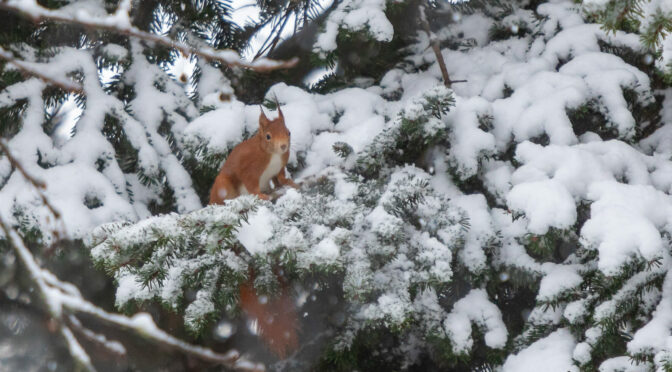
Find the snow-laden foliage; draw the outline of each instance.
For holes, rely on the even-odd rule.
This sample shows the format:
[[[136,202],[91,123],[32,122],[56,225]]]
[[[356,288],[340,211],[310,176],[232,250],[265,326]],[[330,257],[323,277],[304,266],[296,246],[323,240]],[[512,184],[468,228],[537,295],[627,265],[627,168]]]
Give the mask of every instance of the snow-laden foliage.
[[[639,0],[583,0],[584,9],[589,16],[595,18],[609,30],[623,30],[639,33],[643,44],[655,51],[655,56],[651,54],[644,57],[651,61],[656,58],[656,65],[667,74],[671,73],[672,63],[672,39],[666,37],[672,30],[672,3],[666,0],[643,1]]]
[[[323,54],[337,50],[337,39],[340,31],[353,32],[362,31],[368,33],[375,41],[387,42],[391,41],[394,33],[392,25],[385,14],[385,10],[387,6],[387,1],[383,0],[348,0],[340,3],[335,11],[331,13],[325,23],[324,30],[318,37],[314,49],[319,53]]]
[[[376,44],[354,56],[373,60],[395,55],[384,47],[401,43],[395,21],[413,2],[343,1],[327,16],[313,49],[321,59],[338,59],[346,74],[329,76],[313,91],[280,83],[268,90],[266,103],[279,99],[292,137],[289,170],[303,188],[284,192],[272,203],[244,197],[222,206],[202,208],[197,195],[204,195],[228,151],[256,130],[259,107],[242,101],[218,69],[199,60],[198,95],[190,97],[134,41],[120,48],[64,49],[46,62],[26,48],[14,51],[59,79],[75,70],[88,93],[74,137],[59,144],[43,132],[43,82],[31,78],[8,86],[0,95],[5,105],[26,105],[17,117],[21,127],[10,135],[9,145],[31,171],[48,182],[46,193],[63,211],[67,228],[85,235],[96,224],[111,222],[92,231],[88,240],[94,260],[116,279],[118,307],[159,302],[182,316],[185,326],[198,334],[219,318],[235,316],[239,286],[253,276],[258,292],[277,296],[278,276],[300,288],[334,286],[346,318],[331,325],[336,332],[319,364],[324,370],[405,369],[414,365],[461,369],[502,367],[503,371],[538,370],[671,370],[672,287],[670,247],[672,206],[672,92],[662,70],[665,66],[641,39],[647,25],[609,27],[609,15],[618,10],[619,1],[474,1],[448,6],[430,20],[451,77],[462,81],[446,89],[426,32],[414,33],[401,52],[406,56],[392,67],[380,61],[377,72],[354,80],[353,54],[343,50],[350,41]],[[29,226],[45,226],[35,199],[3,159],[2,214]],[[94,69],[98,50],[113,51],[122,68],[110,94]],[[646,14],[666,14],[666,1],[647,1]],[[315,335],[304,334],[301,340],[310,345]],[[334,79],[342,79],[346,87],[333,88]],[[116,143],[109,139],[112,132],[123,134]],[[149,217],[167,211],[181,212]]]
[[[231,88],[221,72],[202,62],[198,62],[197,71],[207,81],[192,93],[163,67],[155,62],[177,61],[179,54],[150,48],[138,40],[128,40],[121,44],[105,43],[94,34],[73,41],[65,39],[46,53],[32,44],[65,26],[48,23],[33,35],[7,47],[6,53],[50,80],[78,82],[82,90],[77,93],[51,89],[48,83],[35,77],[21,80],[21,70],[8,63],[3,70],[0,100],[3,118],[3,136],[8,137],[8,147],[30,174],[47,181],[45,194],[61,212],[70,236],[80,237],[101,223],[119,220],[135,220],[148,217],[157,211],[175,209],[181,212],[190,212],[202,206],[183,161],[181,134],[188,123],[197,117],[201,108],[212,98],[229,95]],[[47,209],[39,207],[40,199],[10,165],[5,157],[0,162],[0,212],[7,220],[35,220],[34,225],[44,228],[49,226]],[[103,2],[87,2],[87,8],[79,14],[81,20],[107,13]],[[206,20],[225,10],[212,5],[201,10]],[[58,14],[70,15],[75,4],[62,8]],[[31,7],[24,3],[20,5],[39,14],[41,8],[35,4]],[[182,11],[188,12],[196,9],[182,7]],[[69,111],[66,117],[60,111]]]
[[[310,277],[318,285],[329,286],[330,274],[339,276],[343,294],[347,302],[346,328],[339,338],[337,349],[348,349],[362,331],[383,327],[398,332],[422,335],[426,338],[447,340],[455,354],[469,354],[473,344],[471,322],[483,332],[487,347],[501,349],[506,345],[507,334],[499,309],[490,302],[486,291],[476,290],[456,303],[453,311],[449,313],[442,309],[438,299],[448,294],[453,280],[454,254],[461,253],[469,222],[463,209],[435,191],[430,185],[430,175],[417,167],[402,164],[421,155],[410,150],[425,148],[446,138],[445,114],[453,100],[449,90],[439,86],[403,108],[396,119],[362,151],[356,152],[346,142],[334,142],[341,164],[324,167],[305,184],[302,191],[289,190],[272,204],[249,197],[241,197],[223,206],[212,206],[184,215],[174,214],[150,218],[134,225],[115,223],[101,226],[92,233],[92,254],[94,261],[113,274],[119,285],[116,298],[117,306],[156,300],[183,314],[186,328],[198,333],[220,316],[222,309],[234,313],[239,288],[254,274],[255,289],[271,297],[280,285],[276,273],[281,269],[283,278],[301,282]],[[344,122],[350,113],[346,110],[339,119]],[[292,114],[288,104],[283,110],[287,116]],[[418,347],[416,339],[406,347]],[[196,291],[188,300],[187,291]],[[293,129],[299,139],[302,131]],[[398,148],[409,148],[401,154]],[[397,350],[401,356],[404,345]]]

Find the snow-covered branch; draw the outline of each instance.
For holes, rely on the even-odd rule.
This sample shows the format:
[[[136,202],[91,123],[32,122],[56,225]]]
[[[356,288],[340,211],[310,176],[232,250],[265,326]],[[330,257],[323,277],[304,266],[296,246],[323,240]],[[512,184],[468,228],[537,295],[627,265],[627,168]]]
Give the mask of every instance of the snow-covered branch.
[[[0,218],[0,225],[11,247],[29,273],[31,281],[36,285],[39,296],[53,320],[57,322],[61,333],[67,342],[72,355],[82,366],[91,371],[95,370],[88,355],[78,342],[70,328],[74,327],[78,332],[85,334],[88,338],[96,335],[82,326],[72,315],[76,313],[83,313],[93,317],[97,321],[111,325],[131,332],[148,340],[169,348],[208,362],[220,364],[235,370],[246,371],[261,371],[265,369],[263,365],[250,362],[239,357],[239,353],[233,350],[225,354],[220,354],[206,348],[192,345],[174,337],[158,328],[153,321],[150,315],[142,312],[131,317],[109,313],[85,300],[72,284],[60,281],[50,272],[40,268],[34,257],[25,245],[17,231],[12,228]],[[102,338],[108,345],[115,345],[115,353],[123,350],[120,343]]]
[[[71,93],[82,93],[83,91],[82,87],[75,82],[55,76],[48,75],[38,69],[36,64],[20,60],[16,58],[8,51],[0,47],[0,58],[5,60],[23,73],[36,77],[48,83]]]
[[[276,61],[264,58],[251,62],[244,61],[234,50],[218,50],[204,46],[196,48],[181,42],[175,41],[168,37],[143,31],[132,25],[129,15],[130,1],[123,1],[114,14],[93,15],[84,10],[80,9],[72,13],[58,9],[54,10],[45,8],[40,5],[34,0],[11,0],[4,2],[0,2],[0,9],[19,13],[37,22],[44,21],[51,21],[78,25],[88,28],[108,31],[144,40],[180,51],[184,56],[197,55],[209,61],[217,61],[232,67],[240,67],[262,72],[290,68],[298,64],[298,59],[294,58],[287,61]]]
[[[15,230],[6,224],[0,216],[0,226],[10,246],[14,250],[20,261],[29,273],[30,279],[36,286],[39,296],[53,320],[57,323],[59,331],[67,343],[71,355],[79,364],[83,368],[88,371],[95,371],[95,370],[88,355],[77,341],[69,327],[62,322],[62,307],[60,302],[56,297],[52,296],[53,291],[60,291],[51,287],[46,281],[39,266],[19,235]]]
[[[27,172],[23,166],[12,154],[4,141],[5,140],[0,140],[0,154],[4,154],[12,166],[19,171],[24,178],[30,183],[38,194],[42,202],[48,209],[58,224],[58,228],[51,230],[54,238],[59,239],[65,232],[65,226],[60,213],[47,198],[44,192],[46,186],[44,182],[34,177]]]

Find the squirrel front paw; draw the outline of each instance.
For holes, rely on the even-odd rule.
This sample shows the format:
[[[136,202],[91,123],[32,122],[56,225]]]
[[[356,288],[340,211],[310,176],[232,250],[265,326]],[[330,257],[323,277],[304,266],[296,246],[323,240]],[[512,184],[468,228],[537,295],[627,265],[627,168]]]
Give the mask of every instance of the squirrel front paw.
[[[259,198],[263,200],[270,200],[270,196],[268,194],[260,193],[255,195],[257,195],[258,199]]]
[[[298,189],[300,188],[300,185],[296,184],[293,180],[289,180],[289,178],[286,183],[286,185],[287,185],[293,188]]]

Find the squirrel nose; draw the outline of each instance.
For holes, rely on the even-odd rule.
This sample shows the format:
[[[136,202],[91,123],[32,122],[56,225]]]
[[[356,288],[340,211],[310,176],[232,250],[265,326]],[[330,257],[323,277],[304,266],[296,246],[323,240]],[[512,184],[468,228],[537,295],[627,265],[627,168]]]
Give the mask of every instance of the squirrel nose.
[[[282,144],[281,146],[281,150],[284,151],[288,150],[287,149],[287,145],[286,144]]]

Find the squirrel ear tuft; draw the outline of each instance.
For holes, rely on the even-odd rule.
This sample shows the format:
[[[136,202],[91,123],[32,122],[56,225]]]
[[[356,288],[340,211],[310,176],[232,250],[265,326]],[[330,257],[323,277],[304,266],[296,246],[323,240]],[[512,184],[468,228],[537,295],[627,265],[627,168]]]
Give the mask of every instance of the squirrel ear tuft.
[[[278,100],[277,95],[274,96],[274,97],[276,105],[278,110],[280,120],[281,119],[284,123],[284,116],[282,112],[281,107]]]
[[[260,109],[259,124],[261,128],[265,127],[269,123],[269,119],[266,116],[263,109],[263,106],[260,105]]]
[[[284,124],[284,116],[282,111],[279,105],[278,104],[278,109],[279,117],[283,122]]]

